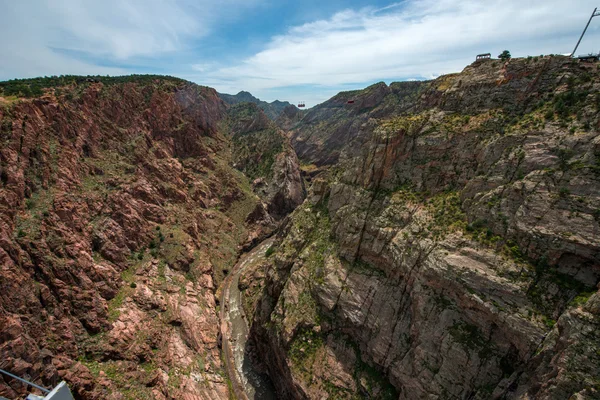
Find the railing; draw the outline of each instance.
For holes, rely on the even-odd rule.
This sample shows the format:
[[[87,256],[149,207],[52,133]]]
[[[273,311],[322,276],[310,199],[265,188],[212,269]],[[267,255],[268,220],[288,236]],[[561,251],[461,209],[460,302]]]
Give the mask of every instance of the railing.
[[[0,369],[0,373],[4,374],[8,376],[18,380],[39,390],[45,393],[50,393],[51,391],[50,390],[35,384],[22,378],[8,372],[4,370]]]

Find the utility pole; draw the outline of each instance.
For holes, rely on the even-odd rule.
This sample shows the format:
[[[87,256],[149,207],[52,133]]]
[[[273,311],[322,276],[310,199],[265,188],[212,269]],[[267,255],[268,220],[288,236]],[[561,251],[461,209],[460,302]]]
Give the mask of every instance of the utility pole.
[[[574,57],[577,49],[590,23],[593,18],[593,17],[600,16],[600,12],[597,11],[597,8],[595,8],[586,25],[574,49],[572,53],[571,52],[571,57]]]

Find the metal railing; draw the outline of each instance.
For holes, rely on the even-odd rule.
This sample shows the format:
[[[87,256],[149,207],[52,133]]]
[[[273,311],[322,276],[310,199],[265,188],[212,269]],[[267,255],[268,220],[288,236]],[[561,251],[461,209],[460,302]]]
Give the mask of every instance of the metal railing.
[[[24,379],[8,372],[2,369],[0,369],[0,373],[4,374],[8,376],[18,380],[35,388],[45,393],[50,393],[50,390],[46,388],[42,387]]]

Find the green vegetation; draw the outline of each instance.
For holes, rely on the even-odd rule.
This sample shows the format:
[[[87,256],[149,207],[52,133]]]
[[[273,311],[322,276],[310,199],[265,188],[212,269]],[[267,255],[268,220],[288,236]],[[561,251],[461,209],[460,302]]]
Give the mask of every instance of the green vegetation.
[[[354,366],[353,377],[357,386],[366,390],[367,392],[366,398],[386,400],[398,399],[398,393],[395,387],[391,385],[385,374],[378,369],[372,366],[363,359],[359,346],[349,337],[345,335],[338,335],[336,340],[350,346],[354,350],[356,361]],[[357,396],[351,398],[355,399],[364,398],[364,393],[362,397]]]
[[[354,376],[357,385],[361,386],[364,383],[365,388],[369,394],[368,398],[372,398],[384,400],[394,400],[398,398],[398,393],[396,389],[380,371],[362,360],[362,356],[359,350],[357,353],[357,359]]]
[[[568,118],[571,114],[576,114],[578,110],[578,105],[585,100],[589,93],[586,91],[578,91],[571,89],[567,91],[556,95],[553,100],[554,106],[554,110],[560,119],[564,119]]]
[[[311,372],[313,362],[317,352],[323,345],[323,339],[320,334],[317,333],[311,329],[303,329],[296,334],[291,342],[288,354],[292,363],[302,371],[307,373]]]
[[[597,292],[595,291],[585,291],[587,292],[583,292],[578,295],[571,301],[570,305],[574,307],[579,307],[585,305],[591,296]]]
[[[400,132],[409,135],[413,135],[418,134],[423,127],[426,121],[424,115],[420,114],[413,114],[415,115],[400,116],[381,122],[376,131],[376,133],[382,136],[386,136]]]
[[[507,50],[503,50],[502,53],[498,55],[498,58],[503,61],[507,61],[507,60],[511,59],[511,53]]]
[[[570,191],[569,189],[565,187],[561,187],[559,190],[559,196],[562,197],[568,197],[570,195]]]
[[[26,200],[25,212],[17,216],[16,231],[16,236],[20,238],[26,237],[33,240],[40,239],[41,232],[40,230],[44,220],[48,216],[54,200],[54,193],[50,190],[41,189],[32,194],[30,198]]]
[[[271,255],[275,253],[275,246],[271,245],[273,246],[271,246],[266,250],[265,255],[266,257],[270,257]]]
[[[553,328],[556,323],[557,322],[553,319],[549,318],[545,316],[542,316],[542,320],[546,327],[550,329]]]
[[[459,321],[449,328],[449,332],[456,342],[462,345],[466,352],[470,353],[471,352],[476,351],[481,359],[487,359],[491,357],[496,350],[494,344],[486,338],[477,326],[463,321]]]
[[[158,80],[175,83],[176,85],[187,83],[182,79],[170,76],[158,75],[144,75],[134,74],[136,75],[116,76],[102,76],[98,75],[92,76],[65,75],[24,79],[16,79],[0,82],[0,94],[4,96],[33,97],[39,97],[43,94],[44,89],[61,87],[72,85],[85,85],[96,82],[100,82],[106,85],[111,85],[125,83],[135,83],[144,84],[151,83]]]
[[[119,361],[113,361],[101,362],[85,357],[79,357],[78,361],[89,369],[92,375],[97,379],[102,371],[105,377],[115,383],[122,395],[123,400],[134,400],[152,398],[152,389],[138,382],[132,382],[126,363]],[[140,371],[147,377],[151,376],[156,369],[155,365],[147,362],[140,365]]]
[[[459,192],[447,191],[435,195],[429,198],[425,202],[426,206],[433,218],[427,227],[428,232],[430,232],[431,236],[436,239],[440,239],[448,233],[460,229],[464,229],[466,222],[466,217],[461,207],[460,196]]]
[[[531,261],[534,265],[534,272],[533,279],[527,291],[527,296],[533,304],[537,313],[541,316],[543,323],[550,327],[555,323],[550,316],[556,316],[557,310],[564,309],[567,305],[574,306],[578,306],[584,304],[591,295],[595,292],[593,287],[586,286],[585,284],[569,275],[559,272],[555,266],[548,265],[545,257],[542,257],[536,261]]]
[[[233,160],[237,168],[245,174],[251,180],[262,177],[269,177],[273,175],[272,167],[278,154],[284,150],[284,143],[285,139],[275,126],[268,128],[234,135],[232,139],[233,145]]]

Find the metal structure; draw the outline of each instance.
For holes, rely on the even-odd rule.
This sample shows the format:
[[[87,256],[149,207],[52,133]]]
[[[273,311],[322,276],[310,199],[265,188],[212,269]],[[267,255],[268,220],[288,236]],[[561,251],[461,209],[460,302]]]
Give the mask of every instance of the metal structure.
[[[44,397],[37,395],[33,394],[29,394],[25,400],[74,400],[74,399],[67,385],[64,381],[60,382],[54,389],[50,390],[41,386],[35,384],[27,380],[10,373],[4,370],[0,369],[0,373],[22,382],[27,385],[37,389],[44,393]],[[4,399],[0,397],[0,400]]]
[[[597,11],[597,8],[595,8],[586,25],[574,49],[572,53],[571,52],[571,57],[574,57],[576,51],[588,28],[590,24],[592,19],[597,16],[600,16],[600,12]]]
[[[587,55],[580,55],[577,57],[580,61],[585,62],[595,62],[599,61],[600,57],[600,55],[598,54],[593,54],[591,53]]]

